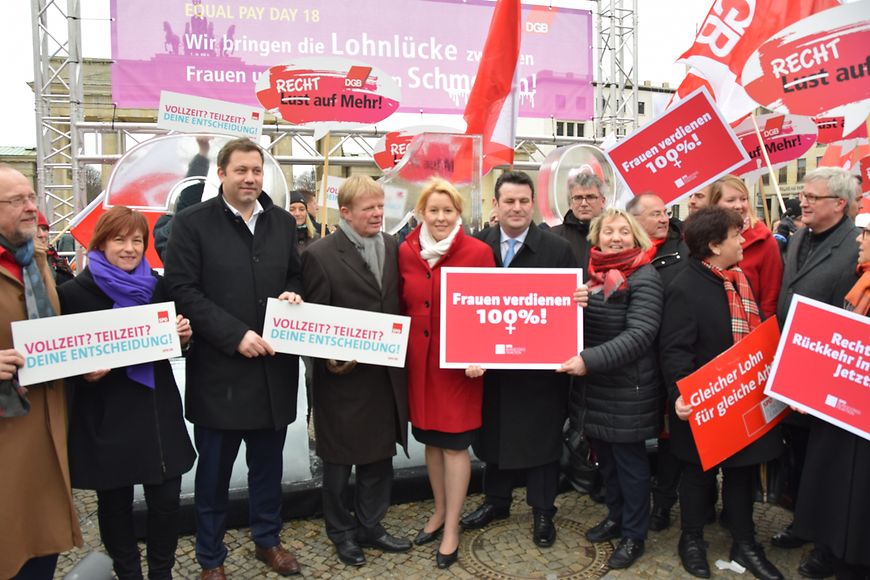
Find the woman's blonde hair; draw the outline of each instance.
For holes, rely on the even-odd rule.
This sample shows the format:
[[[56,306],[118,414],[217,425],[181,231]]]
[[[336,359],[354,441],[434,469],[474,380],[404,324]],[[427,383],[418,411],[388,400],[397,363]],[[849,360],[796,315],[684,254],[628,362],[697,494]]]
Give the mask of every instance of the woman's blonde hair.
[[[652,243],[648,235],[638,223],[632,215],[621,209],[612,207],[606,209],[591,222],[588,237],[587,239],[596,247],[599,243],[600,233],[604,223],[620,217],[624,218],[627,222],[636,244],[640,248],[645,251],[652,247]]]
[[[432,194],[436,193],[440,193],[448,195],[459,214],[462,214],[464,201],[460,193],[450,182],[438,177],[433,177],[424,187],[419,196],[414,211],[419,220],[422,217],[427,203]]]
[[[718,179],[711,185],[710,196],[710,205],[718,205],[724,194],[723,187],[727,185],[745,194],[747,198],[747,202],[750,206],[748,211],[749,221],[749,227],[752,227],[759,221],[751,206],[751,196],[747,187],[742,179],[735,175],[727,175]]]

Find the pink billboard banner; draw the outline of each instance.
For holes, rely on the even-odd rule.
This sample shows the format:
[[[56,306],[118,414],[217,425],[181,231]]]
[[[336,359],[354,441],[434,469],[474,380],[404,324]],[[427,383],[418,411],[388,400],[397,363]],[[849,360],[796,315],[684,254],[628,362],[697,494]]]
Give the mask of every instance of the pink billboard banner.
[[[400,111],[451,114],[462,114],[471,89],[495,4],[478,0],[356,0],[352,4],[330,0],[311,0],[295,7],[282,0],[227,0],[220,2],[157,0],[149,2],[123,2],[112,0],[112,100],[124,108],[158,108],[161,89],[256,106],[256,82],[267,69],[304,57],[335,57],[362,61],[389,74],[402,92]],[[523,6],[522,41],[518,72],[520,116],[592,119],[594,106],[592,56],[592,16],[588,10]]]

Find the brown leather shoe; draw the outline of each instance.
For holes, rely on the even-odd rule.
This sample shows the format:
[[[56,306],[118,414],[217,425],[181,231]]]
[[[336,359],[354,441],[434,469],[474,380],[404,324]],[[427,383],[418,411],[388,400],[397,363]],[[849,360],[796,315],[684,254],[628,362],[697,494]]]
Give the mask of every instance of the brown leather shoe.
[[[300,567],[296,559],[295,555],[287,550],[282,545],[278,545],[271,548],[262,548],[258,546],[255,547],[255,555],[257,559],[268,564],[274,571],[281,575],[286,576],[297,574],[300,572]]]
[[[225,574],[223,565],[212,569],[202,569],[200,573],[200,580],[226,580],[226,576]]]

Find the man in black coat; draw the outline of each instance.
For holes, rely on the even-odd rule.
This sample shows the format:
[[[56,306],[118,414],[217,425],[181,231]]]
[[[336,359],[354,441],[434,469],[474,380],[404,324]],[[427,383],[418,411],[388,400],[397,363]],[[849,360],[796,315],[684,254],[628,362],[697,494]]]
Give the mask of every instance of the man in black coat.
[[[636,195],[626,205],[626,211],[634,217],[649,236],[656,251],[651,263],[657,270],[662,280],[663,287],[667,288],[671,281],[688,264],[688,250],[682,237],[682,225],[677,219],[669,218],[663,201],[656,193],[649,192]],[[660,531],[670,526],[670,510],[676,503],[678,498],[677,491],[681,469],[680,463],[670,451],[670,439],[659,437],[656,458],[655,478],[652,485],[653,505],[650,518],[649,529],[653,531]]]
[[[194,438],[199,457],[196,471],[195,502],[197,521],[196,557],[202,568],[201,578],[221,579],[227,550],[223,543],[230,476],[242,440],[247,446],[249,516],[256,557],[281,574],[299,573],[295,556],[280,545],[282,455],[287,426],[295,419],[299,357],[276,353],[259,334],[264,325],[267,298],[276,297],[295,303],[301,302],[301,267],[295,241],[295,220],[262,191],[263,153],[251,140],[240,139],[228,142],[218,154],[218,174],[222,184],[218,196],[176,214],[165,258],[165,280],[178,309],[189,317],[198,337],[188,356],[186,370],[186,416],[194,425]]]
[[[587,171],[582,171],[572,178],[569,185],[568,201],[570,209],[564,217],[563,223],[552,228],[552,233],[566,239],[569,243],[579,265],[583,270],[583,277],[584,281],[588,280],[588,268],[591,246],[587,238],[591,221],[603,212],[606,203],[604,182],[595,174]]]
[[[562,430],[567,414],[569,378],[565,375],[541,370],[490,370],[484,376],[484,388],[482,425],[473,447],[475,454],[486,462],[484,478],[485,501],[478,509],[462,518],[461,524],[465,529],[481,528],[493,520],[509,517],[513,486],[525,477],[528,504],[533,508],[534,522],[533,540],[540,547],[550,547],[555,540],[556,532],[553,522],[562,448]],[[498,227],[486,228],[478,237],[492,247],[497,266],[529,268],[575,268],[579,266],[570,246],[565,240],[537,228],[532,222],[534,199],[534,184],[528,175],[518,172],[506,172],[497,179],[495,190],[495,205],[499,220]]]
[[[845,296],[856,281],[857,248],[854,241],[859,232],[847,213],[856,196],[854,177],[841,168],[822,167],[810,172],[804,178],[804,189],[799,196],[803,226],[793,234],[788,243],[782,284],[777,309],[777,316],[780,326],[784,325],[794,295],[799,294],[836,307],[842,307]],[[811,424],[820,420],[793,414],[783,421],[784,429],[794,467],[789,491],[798,497],[801,475],[812,474],[810,467],[803,469]],[[829,552],[823,545],[817,545],[799,566],[799,572],[806,577],[823,577],[833,575],[833,563]],[[806,542],[789,527],[772,537],[773,545],[783,548],[796,548]]]
[[[688,250],[682,238],[682,224],[677,220],[669,217],[663,200],[654,193],[648,192],[639,194],[630,200],[626,205],[626,211],[633,216],[649,236],[656,250],[651,262],[658,272],[662,280],[665,289],[675,275],[687,264]]]

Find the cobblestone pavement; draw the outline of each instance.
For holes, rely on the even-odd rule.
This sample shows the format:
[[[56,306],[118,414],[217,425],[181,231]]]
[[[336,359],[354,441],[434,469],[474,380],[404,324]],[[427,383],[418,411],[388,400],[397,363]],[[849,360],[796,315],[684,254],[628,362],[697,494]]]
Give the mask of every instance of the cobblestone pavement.
[[[679,529],[672,525],[667,531],[650,533],[645,554],[630,570],[610,571],[605,565],[616,543],[589,544],[583,533],[606,515],[606,507],[572,491],[561,494],[557,500],[557,541],[551,549],[540,549],[531,540],[531,510],[524,502],[524,489],[515,493],[511,517],[494,523],[482,530],[463,532],[459,561],[446,571],[438,570],[433,563],[437,542],[400,554],[385,554],[377,550],[366,550],[367,564],[359,568],[347,567],[338,562],[333,547],[326,537],[321,519],[302,519],[285,522],[281,542],[296,553],[302,566],[302,576],[308,578],[407,578],[411,579],[478,578],[497,580],[519,578],[572,579],[615,578],[692,578],[683,571],[676,553]],[[801,557],[810,547],[787,551],[769,546],[770,536],[790,522],[791,514],[779,507],[756,503],[755,518],[759,539],[763,544],[771,561],[789,578],[798,578],[797,567]],[[225,567],[230,578],[279,578],[254,558],[247,528],[228,531],[226,542],[229,552]],[[58,579],[90,550],[102,550],[96,520],[96,499],[94,493],[76,491],[75,496],[85,539],[85,547],[60,556]],[[432,501],[391,506],[383,524],[395,535],[413,537],[426,521],[432,508]],[[714,578],[748,578],[728,570],[718,571],[713,564],[718,559],[727,559],[731,542],[728,533],[717,523],[708,526],[705,531]],[[180,539],[175,570],[176,578],[197,578],[199,571],[194,555],[194,536],[186,535]],[[473,510],[481,500],[480,495],[468,497],[464,511]],[[677,508],[671,514],[678,523]]]

